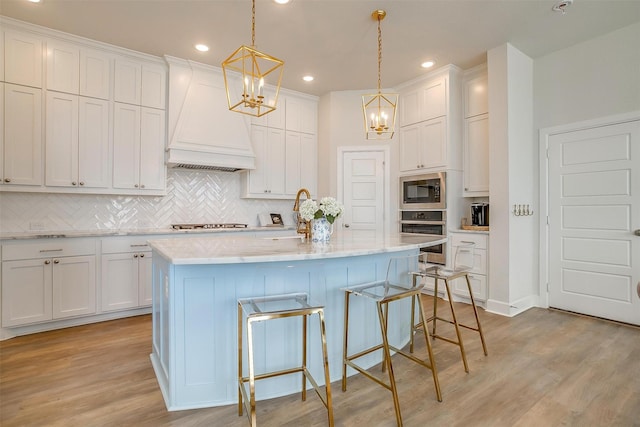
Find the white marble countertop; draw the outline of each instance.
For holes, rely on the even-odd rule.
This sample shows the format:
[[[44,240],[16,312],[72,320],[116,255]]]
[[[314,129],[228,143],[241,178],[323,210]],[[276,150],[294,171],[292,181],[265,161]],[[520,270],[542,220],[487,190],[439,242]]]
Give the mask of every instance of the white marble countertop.
[[[292,235],[295,231],[295,226],[267,227],[255,227],[239,228],[196,229],[182,230],[176,230],[169,227],[165,228],[125,229],[83,230],[42,231],[12,232],[0,233],[0,240],[15,240],[32,239],[55,238],[90,237],[125,236],[148,235],[162,235],[169,234],[173,235],[190,234],[237,233],[263,231],[292,230]]]
[[[348,257],[415,249],[445,243],[447,237],[412,235],[390,234],[371,236],[362,236],[350,231],[342,231],[333,235],[328,244],[316,244],[297,238],[256,238],[238,235],[213,238],[201,237],[186,239],[164,239],[150,240],[149,244],[156,253],[175,265],[214,264],[229,264],[249,262],[265,262]]]

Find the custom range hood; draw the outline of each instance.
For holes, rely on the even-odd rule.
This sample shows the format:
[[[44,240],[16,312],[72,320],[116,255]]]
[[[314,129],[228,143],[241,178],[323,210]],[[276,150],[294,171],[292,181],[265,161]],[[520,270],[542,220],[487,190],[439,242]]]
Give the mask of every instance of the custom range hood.
[[[245,116],[229,111],[222,72],[218,68],[172,57],[164,56],[169,66],[169,98],[167,163],[168,167],[177,168],[233,171],[255,169],[255,158],[250,139],[250,123],[249,116]]]

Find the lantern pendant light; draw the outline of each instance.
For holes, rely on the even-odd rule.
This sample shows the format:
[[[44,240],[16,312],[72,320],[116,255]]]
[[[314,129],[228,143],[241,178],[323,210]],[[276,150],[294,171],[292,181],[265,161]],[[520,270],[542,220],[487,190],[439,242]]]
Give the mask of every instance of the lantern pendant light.
[[[387,93],[385,94],[381,93],[381,71],[382,43],[381,22],[385,17],[387,13],[383,10],[375,10],[372,14],[372,18],[377,20],[378,24],[378,79],[377,94],[365,95],[362,98],[363,105],[364,123],[366,139],[391,139],[395,133],[396,110],[398,99],[398,94]]]
[[[251,26],[252,36],[251,46],[242,45],[221,64],[223,72],[229,110],[253,116],[260,117],[276,109],[279,92],[283,73],[284,61],[258,51],[255,45],[255,0],[252,0],[252,22]],[[265,90],[266,86],[275,89],[266,95]]]

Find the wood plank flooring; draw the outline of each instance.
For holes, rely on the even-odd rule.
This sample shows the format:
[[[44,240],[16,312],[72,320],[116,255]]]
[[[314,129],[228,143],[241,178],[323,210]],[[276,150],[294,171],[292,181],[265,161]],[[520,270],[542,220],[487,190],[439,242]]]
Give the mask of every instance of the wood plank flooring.
[[[398,355],[394,359],[404,426],[640,426],[640,329],[633,327],[551,310],[532,309],[514,318],[508,318],[480,311],[490,356],[484,357],[476,332],[463,331],[471,371],[465,375],[457,347],[439,340],[433,343],[444,401],[437,403],[430,372]],[[151,348],[151,319],[149,315],[125,319],[14,338],[0,343],[0,423],[3,427],[24,426],[247,426],[247,417],[238,417],[236,405],[170,413],[166,409],[149,360]],[[391,393],[360,375],[349,379],[347,392],[341,392],[340,381],[332,384],[336,426],[394,426],[395,422]],[[297,395],[258,402],[258,423],[263,426],[326,426],[326,410],[313,392],[303,403]],[[461,304],[457,311],[467,323],[472,315],[469,307]],[[429,311],[431,300],[425,297],[425,307]],[[422,354],[424,343],[416,351]]]

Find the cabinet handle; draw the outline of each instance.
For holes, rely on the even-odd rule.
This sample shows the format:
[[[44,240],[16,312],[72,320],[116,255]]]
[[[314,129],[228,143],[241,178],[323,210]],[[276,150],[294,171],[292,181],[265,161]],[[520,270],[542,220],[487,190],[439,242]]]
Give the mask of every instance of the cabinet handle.
[[[140,258],[144,258],[145,255],[144,254],[140,254]]]
[[[74,186],[75,186],[78,184],[74,181],[73,180],[71,184]]]
[[[60,262],[60,260],[56,259],[52,262],[54,262],[54,264],[59,264]]]
[[[44,263],[46,265],[48,265],[52,262],[49,260],[45,260]]]
[[[6,178],[3,180],[7,183],[10,183],[11,181],[11,179],[10,178]]]
[[[60,248],[61,249],[44,249],[39,251],[40,253],[55,252],[60,252],[64,250]]]
[[[82,186],[84,186],[85,183],[82,181],[80,181],[79,185]]]
[[[134,258],[138,258],[138,254],[134,254],[133,256]]]
[[[131,244],[130,247],[146,247],[149,245],[145,244]]]

